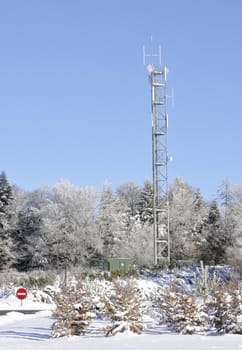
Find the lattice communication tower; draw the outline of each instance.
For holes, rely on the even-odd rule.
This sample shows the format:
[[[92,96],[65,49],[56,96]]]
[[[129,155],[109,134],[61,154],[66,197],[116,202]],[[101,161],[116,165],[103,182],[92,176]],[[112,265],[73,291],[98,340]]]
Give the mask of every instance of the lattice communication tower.
[[[168,131],[167,98],[166,87],[168,70],[166,66],[162,67],[161,62],[161,48],[159,47],[158,53],[154,54],[152,49],[150,54],[146,54],[145,47],[143,47],[144,64],[146,64],[146,60],[148,56],[150,62],[147,67],[151,91],[152,133],[152,159],[153,181],[153,219],[154,249],[154,264],[159,265],[166,263],[170,264],[170,243],[169,220],[169,208],[168,185],[168,164],[169,160],[168,153],[168,145],[167,141]],[[155,60],[159,62],[155,66],[153,62]]]

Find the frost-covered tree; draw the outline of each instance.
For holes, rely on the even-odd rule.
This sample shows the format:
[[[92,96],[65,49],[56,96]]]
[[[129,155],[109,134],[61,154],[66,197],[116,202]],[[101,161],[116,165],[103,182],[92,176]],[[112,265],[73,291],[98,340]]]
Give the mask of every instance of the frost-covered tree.
[[[222,207],[228,208],[234,201],[235,197],[234,190],[235,190],[235,186],[231,184],[230,180],[227,178],[226,178],[219,187],[218,190],[218,196]]]
[[[238,198],[239,191],[238,190],[238,185],[235,185],[230,182],[228,178],[226,178],[219,187],[218,192],[219,199],[220,205],[220,210],[221,218],[220,227],[227,239],[227,247],[230,247],[232,244],[232,238],[234,230],[235,224],[233,214],[233,210],[234,206],[237,201],[236,198]]]
[[[118,211],[118,216],[120,224],[120,234],[117,246],[118,246],[119,256],[130,258],[134,259],[134,262],[140,266],[149,264],[151,262],[151,258],[150,258],[153,254],[153,243],[152,234],[150,235],[152,231],[152,226],[147,222],[141,222],[140,217],[138,213],[138,206],[141,193],[140,188],[136,184],[132,183],[128,183],[118,188],[117,195],[118,195],[116,199]]]
[[[232,222],[232,225],[233,229],[231,229],[230,234],[230,243],[227,248],[226,250],[228,262],[232,265],[238,267],[240,271],[241,270],[242,262],[242,200],[237,201],[239,202],[234,203],[232,207],[230,207],[229,214],[230,222]]]
[[[139,266],[149,266],[153,264],[153,254],[154,256],[153,247],[153,227],[148,223],[142,223],[135,218],[131,218],[128,226],[124,226],[122,233],[120,237],[119,250],[119,256],[123,257],[132,258],[135,264]]]
[[[152,226],[148,221],[142,221],[137,213],[137,207],[140,193],[137,187],[132,184],[125,185],[117,190],[117,196],[114,195],[111,188],[107,185],[105,185],[101,194],[99,209],[97,216],[98,231],[103,242],[103,249],[102,253],[103,257],[121,257],[132,258],[139,265],[147,265],[152,261],[153,249]]]
[[[66,226],[69,226],[66,223],[66,219],[63,212],[57,202],[51,202],[46,205],[43,220],[43,229],[45,233],[46,244],[48,248],[48,253],[47,255],[48,263],[52,268],[61,269],[68,265],[73,255],[72,248],[68,238],[70,234],[66,230]]]
[[[14,228],[12,233],[13,241],[13,246],[15,258],[14,265],[18,270],[25,270],[37,268],[45,268],[48,264],[47,257],[48,253],[43,230],[43,210],[48,202],[50,195],[48,188],[44,188],[29,193],[25,193],[21,191],[16,191],[16,198],[14,202],[15,210],[17,209]]]
[[[226,253],[227,259],[229,263],[235,266],[240,267],[242,263],[242,229],[241,231],[242,223],[242,187],[236,184],[232,184],[228,179],[225,179],[222,184],[218,189],[219,199],[221,203],[221,229],[226,237],[227,242],[226,247]]]
[[[118,197],[123,206],[128,208],[130,215],[134,217],[137,214],[138,210],[138,205],[141,193],[139,186],[132,182],[128,182],[118,187],[117,192]]]
[[[5,172],[1,172],[0,177],[0,270],[8,268],[12,263],[13,258],[11,250],[12,250],[11,230],[10,223],[12,213],[11,212],[11,204],[13,199],[12,188],[9,183]]]
[[[109,185],[105,184],[102,190],[97,216],[97,220],[98,232],[99,236],[102,241],[102,254],[105,258],[110,257],[115,257],[120,256],[119,250],[121,237],[123,232],[123,228],[125,224],[120,205],[120,203],[115,197],[112,190]]]
[[[7,207],[9,206],[13,199],[12,188],[9,183],[5,172],[1,172],[0,177],[0,212],[3,213],[5,212]]]
[[[171,247],[172,259],[178,260],[183,259],[200,259],[200,249],[202,244],[203,238],[201,234],[204,223],[204,220],[206,213],[205,205],[199,191],[195,191],[181,179],[178,177],[170,187],[169,195],[170,211],[170,225]]]
[[[143,223],[143,225],[140,221],[136,221],[133,227],[132,234],[133,239],[131,240],[130,245],[132,248],[132,253],[131,257],[133,257],[135,261],[135,263],[139,266],[150,266],[153,264],[154,256],[153,230],[153,226],[148,223]]]
[[[88,262],[96,251],[100,244],[95,226],[95,215],[97,203],[97,192],[92,188],[80,188],[76,187],[67,181],[61,181],[53,187],[53,198],[46,206],[44,212],[43,224],[44,228],[46,243],[49,248],[49,262],[51,266],[58,267],[77,265],[82,265]]]
[[[15,260],[14,265],[18,270],[23,271],[36,267],[39,268],[40,264],[37,263],[37,266],[33,266],[33,260],[37,261],[35,255],[39,248],[39,240],[35,239],[40,235],[39,229],[40,230],[41,219],[39,213],[35,208],[31,207],[26,209],[25,211],[21,211],[18,215],[18,220],[17,225],[14,232],[14,238],[15,244],[14,248],[15,252]]]
[[[153,249],[152,225],[147,221],[141,221],[141,217],[139,211],[142,207],[144,210],[143,203],[141,206],[141,198],[143,198],[144,192],[142,193],[140,188],[135,183],[128,183],[119,187],[117,191],[118,196],[117,199],[120,207],[118,212],[121,212],[120,220],[121,226],[121,235],[119,243],[119,248],[120,256],[126,257],[134,259],[135,263],[140,266],[148,265],[152,263]]]

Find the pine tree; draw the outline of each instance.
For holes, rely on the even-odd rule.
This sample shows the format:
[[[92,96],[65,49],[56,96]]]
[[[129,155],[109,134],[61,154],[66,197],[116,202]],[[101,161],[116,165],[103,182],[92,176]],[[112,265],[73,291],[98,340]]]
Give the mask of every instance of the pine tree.
[[[224,233],[226,237],[227,241],[227,252],[233,245],[233,238],[236,226],[236,217],[234,217],[234,209],[236,206],[236,198],[241,191],[241,189],[236,185],[231,184],[231,183],[227,177],[222,183],[219,188],[218,191],[219,198],[221,206],[221,229]]]
[[[234,185],[233,187],[228,178],[226,178],[219,187],[218,192],[219,198],[223,207],[228,208],[233,202],[235,197],[233,192],[234,192],[235,187]]]
[[[82,283],[78,282],[76,286],[74,285],[68,288],[66,288],[61,292],[56,294],[54,300],[56,304],[56,308],[52,315],[58,320],[52,325],[52,337],[60,337],[70,335],[81,335],[85,334],[85,328],[90,324],[92,317],[91,313],[89,312],[91,303]]]
[[[141,190],[140,197],[138,203],[138,210],[140,221],[143,223],[147,222],[151,224],[153,223],[153,188],[152,183],[148,180],[147,179],[144,183],[143,189]]]
[[[191,252],[190,258],[198,260],[201,260],[201,250],[203,246],[204,243],[203,230],[206,220],[206,216],[207,210],[203,199],[199,190],[197,190],[194,194],[194,199],[193,204],[191,210],[191,222],[190,237],[192,242],[193,252],[192,254]]]
[[[127,330],[140,334],[144,328],[142,321],[143,302],[143,298],[138,287],[134,282],[118,279],[113,281],[113,288],[110,295],[106,295],[101,299],[104,303],[105,307],[105,313],[113,322],[113,324],[107,327],[106,335],[109,336],[117,334],[119,332],[123,332]]]
[[[112,257],[117,257],[119,254],[118,247],[120,242],[120,238],[123,225],[119,204],[114,195],[112,189],[108,185],[104,185],[101,195],[100,203],[97,218],[97,223],[99,235],[102,241],[102,254],[105,258]]]
[[[216,201],[213,201],[210,206],[209,209],[206,222],[204,229],[204,235],[206,242],[203,248],[202,260],[204,260],[205,264],[215,264],[224,263],[226,258],[227,238],[221,228],[221,218],[219,209]]]
[[[0,270],[7,268],[12,264],[12,258],[13,258],[11,250],[12,249],[11,230],[10,224],[11,214],[11,203],[13,199],[12,190],[11,186],[9,185],[8,180],[5,173],[3,171],[0,175]]]
[[[23,211],[19,212],[18,217],[17,224],[16,228],[14,232],[14,241],[15,259],[14,266],[20,271],[26,271],[32,268],[39,268],[43,266],[38,259],[38,252],[40,248],[40,242],[41,220],[39,212],[35,207],[31,207],[26,209]]]
[[[163,314],[164,322],[172,329],[183,334],[191,334],[197,331],[203,330],[207,325],[207,316],[199,306],[197,303],[196,299],[188,294],[181,291],[178,285],[174,282],[167,291],[162,292],[160,305]]]
[[[241,318],[242,298],[242,287],[241,283],[235,282],[228,282],[216,289],[211,299],[207,304],[207,306],[210,316],[211,326],[215,328],[218,333],[242,334],[242,322]]]
[[[232,207],[229,210],[229,217],[230,227],[229,234],[228,236],[230,240],[229,242],[230,244],[227,249],[226,252],[227,257],[229,264],[236,268],[237,272],[242,276],[241,268],[242,264],[242,200],[237,201],[239,202],[234,203]]]

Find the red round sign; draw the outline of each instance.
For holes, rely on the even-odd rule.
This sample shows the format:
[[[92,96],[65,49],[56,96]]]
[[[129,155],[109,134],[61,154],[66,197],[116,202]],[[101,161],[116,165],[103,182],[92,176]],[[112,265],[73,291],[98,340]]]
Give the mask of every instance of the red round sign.
[[[24,288],[19,288],[16,292],[16,297],[21,300],[25,299],[27,296],[27,290]]]

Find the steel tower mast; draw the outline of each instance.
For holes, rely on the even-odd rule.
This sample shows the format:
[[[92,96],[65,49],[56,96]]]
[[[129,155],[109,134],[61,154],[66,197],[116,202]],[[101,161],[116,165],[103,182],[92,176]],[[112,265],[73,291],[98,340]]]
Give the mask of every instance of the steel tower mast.
[[[159,265],[165,262],[169,264],[170,262],[170,244],[169,221],[169,209],[168,186],[168,142],[167,144],[168,128],[167,99],[166,87],[168,70],[167,67],[161,67],[161,50],[160,46],[158,54],[154,54],[152,49],[151,54],[146,54],[145,49],[143,47],[144,64],[146,57],[150,57],[151,62],[147,67],[151,91],[152,144],[152,159],[153,181],[153,224],[154,246],[154,264]],[[160,62],[155,66],[153,62],[154,56]]]

